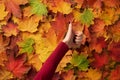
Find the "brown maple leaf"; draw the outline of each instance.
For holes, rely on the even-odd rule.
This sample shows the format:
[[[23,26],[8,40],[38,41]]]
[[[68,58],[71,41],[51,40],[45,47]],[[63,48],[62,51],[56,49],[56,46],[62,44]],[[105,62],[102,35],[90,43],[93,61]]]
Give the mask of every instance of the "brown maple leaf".
[[[10,39],[6,37],[1,34],[0,35],[0,53],[4,52],[6,50],[8,45],[9,45]]]

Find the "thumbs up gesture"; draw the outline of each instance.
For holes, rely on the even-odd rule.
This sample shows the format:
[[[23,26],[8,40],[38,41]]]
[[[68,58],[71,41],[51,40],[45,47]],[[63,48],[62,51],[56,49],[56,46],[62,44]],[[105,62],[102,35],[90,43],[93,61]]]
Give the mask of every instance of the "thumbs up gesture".
[[[67,44],[69,48],[76,48],[80,47],[81,44],[83,39],[83,32],[78,31],[74,32],[72,27],[72,23],[70,23],[68,27],[68,30],[64,39],[63,38],[63,42]]]

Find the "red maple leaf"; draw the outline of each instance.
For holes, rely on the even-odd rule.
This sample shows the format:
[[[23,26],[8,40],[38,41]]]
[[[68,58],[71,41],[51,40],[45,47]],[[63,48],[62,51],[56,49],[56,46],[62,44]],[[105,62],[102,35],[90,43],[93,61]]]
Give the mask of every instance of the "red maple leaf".
[[[17,28],[17,25],[12,22],[8,22],[7,25],[2,27],[3,31],[5,36],[9,37],[13,35],[16,36],[18,33],[19,32]]]
[[[111,53],[110,54],[113,60],[120,62],[120,42],[115,43],[117,42],[112,42],[109,46],[109,47],[108,51],[109,49]]]
[[[120,66],[117,66],[114,71],[113,69],[110,75],[109,80],[120,80],[120,75],[119,77],[120,71]]]
[[[108,45],[107,44],[104,37],[98,37],[100,38],[92,37],[92,39],[90,45],[91,50],[95,50],[96,52],[101,53],[103,49],[104,48]]]
[[[95,59],[96,60],[92,62],[92,66],[94,66],[96,68],[100,69],[101,68],[108,63],[109,59],[108,55],[105,53],[100,54],[96,53],[94,55]]]
[[[19,18],[23,17],[22,16],[22,13],[20,7],[17,3],[14,2],[14,0],[6,0],[5,3],[7,10],[7,12],[8,10],[10,15],[11,13],[15,16]]]
[[[13,75],[19,78],[22,78],[23,75],[27,73],[30,69],[30,67],[24,64],[26,60],[26,55],[24,54],[20,55],[17,57],[15,57],[14,52],[12,50],[8,50],[7,53],[8,54],[9,52],[8,61],[4,64],[6,64],[7,69],[13,73]]]
[[[94,3],[98,0],[84,0],[82,7],[86,8],[87,7],[93,7]]]
[[[55,21],[51,22],[51,24],[53,28],[54,29],[57,36],[57,41],[60,41],[64,36],[67,30],[67,25],[69,21],[67,20],[70,20],[66,18],[63,14],[59,13],[57,13],[57,17],[56,15]],[[69,16],[71,16],[70,14]]]

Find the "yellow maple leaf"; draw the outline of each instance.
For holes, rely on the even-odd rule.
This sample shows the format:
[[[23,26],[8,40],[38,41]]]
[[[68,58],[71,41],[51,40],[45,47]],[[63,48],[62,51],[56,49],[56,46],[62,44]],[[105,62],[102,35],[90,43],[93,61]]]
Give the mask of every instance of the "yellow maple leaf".
[[[35,68],[38,72],[42,66],[42,62],[40,61],[39,56],[38,54],[29,54],[28,57],[28,63],[32,64]]]
[[[68,13],[72,12],[71,4],[70,4],[66,2],[63,1],[59,3],[58,6],[58,11],[64,14],[70,14]]]
[[[34,34],[26,32],[22,33],[22,36],[23,40],[27,38],[31,38],[35,40],[35,46],[34,44],[35,52],[35,53],[39,55],[39,59],[43,62],[45,61],[55,48],[57,44],[57,38],[54,30],[51,28],[50,23],[47,22],[45,23],[40,26],[39,27],[38,32]]]
[[[90,68],[86,74],[86,75],[89,79],[90,80],[101,80],[102,75],[100,71],[96,69],[92,69]]]
[[[72,58],[71,54],[72,56],[72,50],[69,50],[62,59],[59,64],[56,70],[56,72],[63,70],[64,67],[66,67],[66,64],[69,63],[70,63],[70,61]]]
[[[19,24],[18,25],[18,29],[21,31],[27,31],[32,33],[37,31],[37,29],[39,22],[41,18],[42,17],[33,16],[30,18],[25,18],[24,20],[20,20]]]
[[[47,7],[50,8],[48,9],[53,11],[51,12],[57,13],[58,9],[57,10],[58,2],[58,0],[43,0],[46,5],[47,3]],[[59,0],[60,3],[62,1],[60,0]]]
[[[105,8],[105,11],[103,11],[100,17],[100,19],[104,20],[105,24],[107,25],[111,25],[112,24],[119,19],[119,15],[116,15],[115,13],[115,9],[113,8]]]
[[[0,4],[0,20],[2,20],[7,16],[8,12],[6,11],[5,10],[5,6],[2,2],[2,4]]]
[[[79,10],[73,10],[73,13],[75,21],[80,21],[80,20],[81,12],[80,14]]]

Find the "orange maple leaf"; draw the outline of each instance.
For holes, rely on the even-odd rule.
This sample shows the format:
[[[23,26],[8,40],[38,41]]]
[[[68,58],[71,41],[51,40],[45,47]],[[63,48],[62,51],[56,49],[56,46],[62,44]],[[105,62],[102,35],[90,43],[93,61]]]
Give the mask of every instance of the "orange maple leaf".
[[[111,7],[119,7],[120,5],[120,0],[103,0],[103,2],[106,6]]]
[[[119,42],[120,40],[120,21],[119,21],[117,22],[116,23],[116,24],[109,26],[108,30],[107,28],[108,36],[109,38],[116,42]]]
[[[75,80],[76,76],[75,78],[74,71],[73,70],[69,70],[66,74],[66,72],[64,72],[60,75],[62,76],[64,80]]]
[[[99,19],[95,19],[94,23],[95,24],[90,27],[91,30],[90,30],[93,34],[94,35],[98,36],[96,37],[102,36],[103,36],[103,35],[105,32],[105,27],[104,29],[105,25],[104,21]]]
[[[2,27],[4,34],[4,35],[8,37],[13,36],[11,35],[17,36],[17,35],[19,32],[18,28],[17,30],[17,25],[12,22],[8,22],[7,25],[3,26]]]

